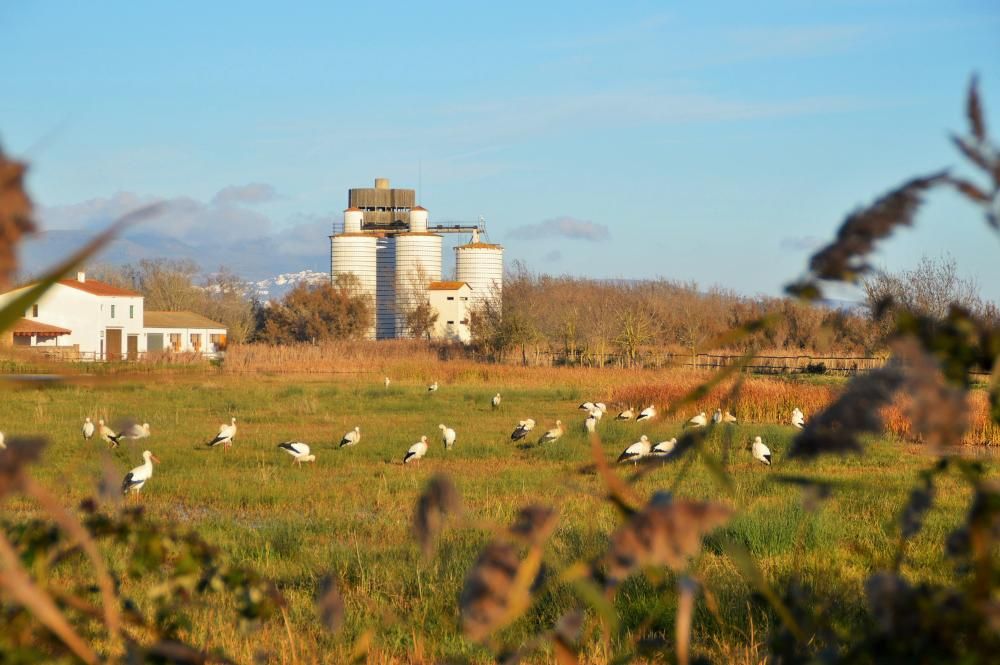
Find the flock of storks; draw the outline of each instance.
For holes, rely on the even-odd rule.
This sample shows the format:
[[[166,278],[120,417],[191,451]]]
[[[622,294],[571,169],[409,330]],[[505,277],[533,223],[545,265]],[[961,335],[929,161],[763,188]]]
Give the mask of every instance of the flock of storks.
[[[95,425],[88,416],[82,427],[83,438],[89,440],[96,434],[116,448],[123,440],[139,440],[150,436],[150,424],[129,423],[116,433],[101,420]],[[627,447],[617,459],[617,463],[636,462],[647,456],[667,457],[672,453],[677,443],[676,437],[653,444],[645,434],[639,440]],[[147,449],[143,454],[143,464],[131,470],[123,479],[122,494],[138,493],[153,474],[153,463],[160,460]],[[605,403],[587,401],[578,407],[588,413],[583,425],[587,433],[595,433],[598,424],[607,412]],[[276,446],[293,457],[293,463],[316,462],[308,444],[298,441],[285,441]],[[213,448],[222,445],[225,451],[231,447],[237,432],[236,418],[232,417],[230,423],[220,425],[218,433],[206,445]],[[651,420],[657,416],[656,406],[650,405],[637,413],[630,407],[616,415],[615,420],[641,422]],[[420,461],[430,450],[426,434],[408,448],[402,460],[403,464]],[[753,458],[766,465],[771,465],[771,452],[757,435],[749,447]],[[544,432],[537,440],[539,445],[557,441],[566,433],[562,420],[555,420],[555,427]],[[511,441],[519,441],[526,438],[537,424],[531,418],[519,421],[510,436]],[[361,440],[361,427],[355,427],[342,437],[339,447],[356,446]],[[453,428],[440,423],[442,442],[449,451],[454,445],[458,436]],[[727,410],[717,409],[711,418],[712,424],[734,424],[738,419]],[[688,420],[684,427],[699,428],[708,426],[709,420],[705,412],[701,412]],[[798,429],[804,428],[805,420],[802,410],[795,408],[791,416],[791,424]],[[498,392],[490,401],[494,410],[500,407],[502,397]],[[427,387],[428,394],[438,392],[439,386],[436,381]],[[5,448],[3,433],[0,433],[0,449]],[[391,381],[387,376],[383,382],[387,389]]]

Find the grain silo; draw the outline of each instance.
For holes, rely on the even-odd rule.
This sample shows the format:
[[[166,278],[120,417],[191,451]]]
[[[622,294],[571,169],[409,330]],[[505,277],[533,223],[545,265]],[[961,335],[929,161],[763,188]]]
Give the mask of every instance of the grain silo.
[[[348,208],[344,213],[344,229],[342,233],[331,235],[331,278],[335,280],[339,274],[351,274],[356,277],[358,292],[368,297],[374,311],[376,304],[376,276],[377,272],[376,259],[376,237],[362,232],[363,212],[356,208]],[[374,325],[368,329],[368,337],[375,337]]]
[[[396,337],[410,337],[405,324],[406,315],[418,306],[426,302],[427,284],[441,280],[441,266],[442,236],[427,231],[428,212],[423,208],[415,205],[410,211],[408,231],[395,236],[395,267]]]
[[[456,281],[467,282],[472,289],[471,302],[471,309],[478,309],[484,302],[491,301],[499,307],[501,303],[503,276],[503,249],[502,245],[481,242],[478,231],[473,231],[471,242],[455,247],[456,269]]]

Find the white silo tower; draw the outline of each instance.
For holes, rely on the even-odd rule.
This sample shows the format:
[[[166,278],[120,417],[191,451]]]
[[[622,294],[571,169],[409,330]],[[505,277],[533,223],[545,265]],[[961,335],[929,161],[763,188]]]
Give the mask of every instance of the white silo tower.
[[[395,239],[395,263],[396,337],[409,337],[405,324],[405,315],[426,300],[428,283],[441,280],[441,260],[442,236],[427,231],[428,212],[423,208],[415,205],[410,211],[409,231],[397,235]]]
[[[499,307],[501,303],[503,276],[503,246],[496,244],[480,242],[478,231],[475,231],[469,243],[455,247],[456,267],[456,280],[468,283],[472,289],[470,308],[474,310],[490,299]]]
[[[358,292],[369,297],[374,311],[377,301],[376,276],[377,272],[376,257],[376,237],[362,232],[363,212],[356,208],[348,208],[344,213],[344,232],[331,236],[331,280],[342,274],[353,274],[358,280]],[[374,325],[368,329],[368,337],[375,337],[375,329]]]

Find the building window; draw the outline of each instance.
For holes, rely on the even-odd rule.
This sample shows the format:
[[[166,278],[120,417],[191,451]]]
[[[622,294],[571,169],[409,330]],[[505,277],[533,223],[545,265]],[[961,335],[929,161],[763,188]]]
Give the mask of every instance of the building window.
[[[110,316],[112,319],[115,318],[115,312],[116,306],[111,304],[110,309]]]
[[[452,296],[448,296],[446,299],[449,301],[454,301],[454,297]]]
[[[33,304],[35,305],[32,305],[32,317],[37,318],[39,315],[39,309],[37,304]]]
[[[214,346],[216,350],[224,350],[226,347],[226,334],[210,334],[210,343]]]
[[[454,321],[447,321],[447,324],[450,326],[454,325]]]
[[[201,334],[190,334],[190,343],[193,350],[197,352],[201,351]]]
[[[134,319],[134,305],[130,305],[129,308],[129,319]]]
[[[469,300],[468,297],[462,297],[461,300],[463,301],[467,301]]]
[[[182,335],[179,333],[170,333],[169,336],[170,348],[175,351],[180,351],[181,345]]]

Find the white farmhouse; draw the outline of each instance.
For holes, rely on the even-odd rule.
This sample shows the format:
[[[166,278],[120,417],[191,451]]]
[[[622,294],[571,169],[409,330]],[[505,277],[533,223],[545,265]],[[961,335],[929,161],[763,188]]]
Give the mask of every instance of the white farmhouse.
[[[144,312],[144,297],[137,292],[87,278],[85,272],[79,272],[76,278],[60,280],[44,293],[38,301],[28,307],[23,318],[8,332],[7,343],[16,346],[28,346],[52,351],[63,357],[73,357],[86,360],[104,360],[135,359],[142,353],[164,349],[214,354],[224,349],[226,333],[225,326],[189,312]],[[25,286],[0,295],[0,307],[22,294],[29,286]]]
[[[432,338],[442,340],[459,342],[465,344],[471,343],[471,333],[469,317],[470,301],[472,290],[468,283],[460,281],[437,281],[429,283],[427,293],[429,305],[438,315],[434,328],[431,333]]]
[[[214,355],[225,350],[227,333],[225,326],[193,312],[185,311],[174,312],[168,311],[147,311],[144,315],[144,325],[147,351],[152,352],[163,351],[200,353]]]
[[[81,357],[113,360],[122,358],[124,354],[137,354],[144,350],[140,344],[143,332],[143,297],[139,293],[87,278],[84,272],[79,272],[76,279],[61,279],[25,312],[25,319],[33,323],[42,323],[68,330],[68,334],[46,337],[33,337],[35,347],[76,347]],[[0,306],[22,294],[29,287],[25,286],[0,295]]]

